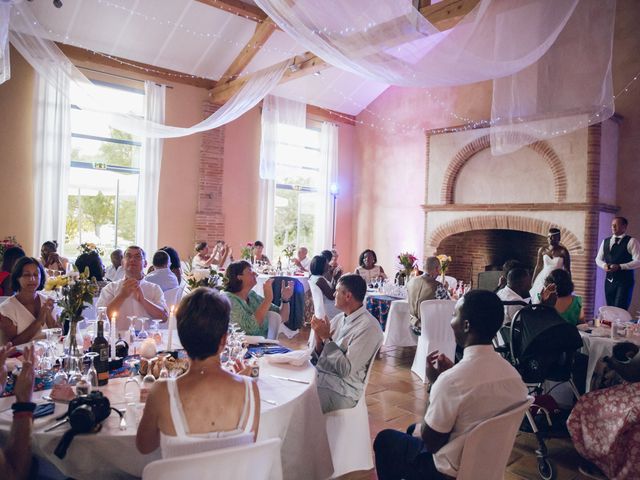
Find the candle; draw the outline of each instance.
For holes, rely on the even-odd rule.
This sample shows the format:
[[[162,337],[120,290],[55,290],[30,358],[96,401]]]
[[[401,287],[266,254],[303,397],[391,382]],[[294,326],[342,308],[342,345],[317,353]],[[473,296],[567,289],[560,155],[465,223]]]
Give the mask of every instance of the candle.
[[[117,330],[117,317],[116,312],[114,312],[111,319],[111,326],[109,342],[110,346],[111,356],[112,359],[116,359],[116,352]]]
[[[172,305],[170,311],[168,326],[168,328],[167,351],[171,351],[172,349],[172,339],[173,331],[175,324],[174,309],[174,305]]]

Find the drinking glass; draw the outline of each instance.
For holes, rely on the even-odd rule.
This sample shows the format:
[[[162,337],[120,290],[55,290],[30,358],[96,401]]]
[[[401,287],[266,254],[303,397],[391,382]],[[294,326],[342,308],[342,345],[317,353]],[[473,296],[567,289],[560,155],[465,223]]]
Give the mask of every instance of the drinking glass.
[[[148,333],[145,329],[145,324],[148,319],[147,317],[139,317],[139,319],[141,323],[141,329],[139,333],[138,334],[138,339],[142,341],[150,337]]]
[[[60,356],[58,360],[59,360],[59,367],[57,371],[53,377],[53,385],[63,385],[68,384],[68,380],[69,378],[64,366],[64,356]]]
[[[95,370],[94,359],[100,354],[97,352],[88,352],[84,355],[90,359],[90,365],[87,371],[87,378],[92,389],[97,388],[98,386],[98,377],[96,369]]]
[[[129,334],[129,344],[132,345],[136,340],[136,334],[135,327],[134,323],[137,317],[133,315],[129,316],[126,317],[129,321],[128,336]]]
[[[82,377],[82,374],[80,370],[79,358],[71,355],[67,355],[67,358],[69,366],[68,381],[69,385],[74,386],[78,383]]]
[[[160,319],[152,319],[152,326],[150,331],[151,335],[151,336],[155,341],[157,345],[161,345],[162,343],[162,336],[160,331],[159,328]]]
[[[158,361],[162,361],[162,365],[158,378],[161,379],[165,379],[169,377],[169,372],[166,365],[166,362],[167,358],[171,355],[168,353],[161,353],[159,354],[158,355]]]
[[[140,385],[137,379],[137,375],[139,364],[139,360],[131,358],[125,361],[126,365],[128,366],[130,371],[130,375],[125,382],[124,387],[124,396],[125,402],[128,405],[132,403],[136,405],[140,397]]]

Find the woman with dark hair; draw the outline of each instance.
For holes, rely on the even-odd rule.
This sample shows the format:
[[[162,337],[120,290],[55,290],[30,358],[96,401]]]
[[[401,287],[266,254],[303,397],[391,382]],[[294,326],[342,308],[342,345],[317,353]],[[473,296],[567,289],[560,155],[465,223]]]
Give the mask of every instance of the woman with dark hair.
[[[26,256],[25,252],[19,247],[10,247],[5,251],[0,269],[0,296],[11,296],[14,292],[11,286],[10,274],[14,265],[18,259]]]
[[[253,252],[254,264],[270,265],[271,263],[268,257],[263,254],[264,249],[264,245],[260,240],[255,240],[253,247]]]
[[[76,267],[80,273],[84,272],[85,268],[89,268],[89,276],[95,278],[98,283],[103,282],[104,276],[104,267],[101,259],[99,255],[96,251],[90,251],[92,252],[80,254],[77,258],[75,264]]]
[[[293,282],[282,282],[281,299],[282,305],[279,307],[273,304],[273,278],[267,279],[263,285],[264,298],[252,290],[257,284],[257,276],[249,262],[242,260],[230,264],[225,273],[225,293],[231,304],[231,321],[238,324],[241,329],[248,335],[267,336],[269,329],[268,312],[275,312],[280,314],[282,321],[289,319],[289,303],[293,293]]]
[[[329,263],[324,255],[313,256],[310,265],[310,271],[309,284],[314,286],[311,291],[314,302],[315,313],[318,318],[324,318],[325,316],[331,319],[340,312],[335,305],[335,288],[330,285],[325,276],[329,271]]]
[[[377,257],[374,251],[370,249],[366,249],[359,255],[359,266],[356,270],[355,273],[361,276],[368,285],[381,279],[386,279],[387,277],[382,267],[376,265],[377,261]]]
[[[214,289],[200,287],[183,298],[176,312],[178,336],[190,359],[189,369],[183,376],[155,382],[147,399],[136,437],[137,449],[145,455],[161,447],[163,458],[201,451],[240,445],[255,442],[260,418],[260,400],[257,385],[250,378],[231,373],[222,368],[220,356],[226,344],[230,315],[230,305],[227,299]]]
[[[170,260],[170,269],[174,274],[177,277],[179,285],[182,281],[182,270],[180,258],[178,253],[173,247],[169,246],[165,246],[159,249],[166,252],[169,256]]]
[[[45,269],[52,274],[65,273],[69,263],[68,259],[60,256],[57,252],[58,244],[56,240],[44,242],[41,248],[41,262]]]
[[[544,284],[545,288],[551,284],[555,284],[557,297],[555,307],[560,316],[568,322],[574,325],[581,323],[585,323],[585,319],[581,297],[573,294],[574,285],[571,279],[571,275],[568,271],[561,269],[555,269],[546,278]]]
[[[11,274],[11,286],[16,293],[0,304],[0,346],[10,341],[15,345],[28,342],[35,338],[40,336],[42,327],[52,328],[59,326],[53,312],[53,299],[42,296],[38,293],[43,288],[45,280],[44,269],[37,259],[30,257],[22,257],[15,264]]]

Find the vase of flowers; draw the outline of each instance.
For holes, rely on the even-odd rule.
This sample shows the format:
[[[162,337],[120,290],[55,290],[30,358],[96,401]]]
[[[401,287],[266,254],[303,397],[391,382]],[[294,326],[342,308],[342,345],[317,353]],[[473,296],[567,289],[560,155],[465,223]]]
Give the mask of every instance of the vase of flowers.
[[[18,247],[22,248],[22,247],[17,241],[15,237],[16,236],[8,236],[1,240],[0,241],[0,264],[2,263],[5,251],[10,248],[14,247]]]
[[[291,243],[289,243],[283,247],[282,253],[287,259],[287,270],[291,270],[291,263],[292,259],[296,253],[296,248],[295,244]]]
[[[408,252],[402,252],[397,257],[400,264],[400,270],[397,276],[398,284],[402,286],[407,284],[409,280],[417,261],[417,257],[413,254]]]
[[[79,250],[81,254],[89,254],[93,252],[96,252],[100,257],[104,256],[104,249],[91,242],[84,242],[86,243],[81,243],[78,247],[78,252]]]
[[[442,255],[437,255],[437,257],[440,263],[441,275],[441,283],[446,286],[446,282],[445,278],[448,267],[452,261],[452,257],[449,256],[444,254],[440,254]]]
[[[247,242],[241,249],[240,253],[240,257],[242,260],[251,261],[253,250],[253,243],[249,242]]]
[[[199,270],[195,271],[191,268],[185,271],[185,279],[188,290],[191,291],[199,287],[215,288],[221,290],[224,285],[224,275],[212,267],[207,270]]]

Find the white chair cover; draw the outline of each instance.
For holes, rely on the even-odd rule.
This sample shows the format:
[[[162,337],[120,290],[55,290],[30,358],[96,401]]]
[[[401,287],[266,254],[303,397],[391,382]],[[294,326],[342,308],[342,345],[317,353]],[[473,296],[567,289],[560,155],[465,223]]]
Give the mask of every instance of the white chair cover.
[[[282,318],[280,314],[276,312],[269,311],[266,315],[267,316],[266,321],[268,321],[268,325],[269,325],[267,337],[269,339],[277,339],[278,336],[282,327]]]
[[[427,355],[436,350],[453,360],[455,355],[455,338],[450,323],[455,307],[455,300],[425,300],[420,305],[421,327],[421,335],[418,340],[418,345],[411,370],[419,376],[423,382],[427,381],[425,373]]]
[[[470,432],[465,440],[457,480],[470,480],[474,479],[493,480],[503,480],[505,468],[512,450],[516,435],[525,413],[533,401],[533,397],[529,397],[524,403],[505,413],[481,423]]]
[[[323,318],[327,315],[326,310],[324,304],[324,297],[322,292],[317,285],[315,281],[310,279],[309,283],[309,287],[311,292],[314,308],[314,316],[318,318]]]
[[[197,478],[202,480],[228,478],[236,480],[282,480],[282,470],[280,456],[281,440],[277,438],[238,447],[227,448],[208,452],[155,461],[148,464],[144,469],[142,478],[146,480],[174,480],[182,478]]]
[[[618,320],[623,322],[632,321],[632,316],[628,311],[618,307],[612,306],[603,306],[599,308],[600,317],[604,320],[612,322]]]
[[[451,276],[445,275],[445,277],[446,287],[450,289],[454,289],[458,286],[457,285],[458,282],[456,278]]]
[[[369,364],[365,379],[363,393],[354,408],[338,410],[325,414],[327,433],[334,470],[333,479],[353,471],[370,470],[373,466],[368,410],[366,403],[366,390],[372,369],[378,350],[376,350]]]
[[[388,314],[383,344],[384,346],[403,347],[411,347],[416,346],[418,342],[418,338],[413,332],[410,326],[409,305],[406,300],[397,300],[392,302]]]
[[[181,298],[184,291],[184,286],[179,286],[172,289],[168,290],[164,292],[165,302],[168,307],[175,306],[179,303]]]

